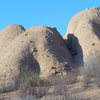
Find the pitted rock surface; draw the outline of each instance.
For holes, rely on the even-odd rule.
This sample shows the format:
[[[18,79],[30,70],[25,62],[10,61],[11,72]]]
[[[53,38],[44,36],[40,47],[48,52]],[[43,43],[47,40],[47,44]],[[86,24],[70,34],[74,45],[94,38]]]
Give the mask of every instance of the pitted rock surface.
[[[58,73],[62,71],[62,72],[66,70],[66,71],[73,67],[72,61],[72,57],[69,51],[66,46],[66,44],[64,40],[59,33],[55,28],[53,28],[42,26],[38,26],[30,28],[25,30],[22,26],[14,25],[10,25],[0,32],[0,72],[0,85],[5,84],[6,87],[13,87],[15,86],[15,82],[18,76],[19,76],[20,70],[22,68],[27,68],[31,69],[31,71],[38,73],[41,78],[44,78],[50,76],[50,75]]]

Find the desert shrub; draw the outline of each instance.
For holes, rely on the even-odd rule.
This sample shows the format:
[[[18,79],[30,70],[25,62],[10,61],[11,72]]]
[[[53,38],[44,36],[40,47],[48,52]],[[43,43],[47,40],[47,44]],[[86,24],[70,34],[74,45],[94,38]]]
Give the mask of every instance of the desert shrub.
[[[63,76],[58,76],[56,77],[52,77],[47,79],[49,80],[46,80],[50,82],[47,82],[46,81],[46,86],[44,86],[42,88],[42,85],[39,89],[38,87],[38,91],[37,95],[41,97],[51,98],[49,99],[52,100],[53,100],[52,97],[55,96],[53,97],[57,96],[57,98],[60,96],[64,99],[54,99],[57,100],[84,100],[86,99],[82,99],[82,98],[78,96],[80,99],[75,99],[75,97],[72,97],[73,94],[74,93],[76,96],[79,91],[78,89],[74,89],[74,91],[75,92],[71,93],[69,89],[71,88],[68,86],[69,84],[68,80],[66,81],[67,78]],[[45,100],[49,100],[47,99],[42,99]],[[71,76],[70,78],[72,78]],[[45,83],[43,84],[44,85]]]
[[[30,76],[35,75],[29,71],[29,72],[28,74],[27,70],[23,70],[21,74],[21,77],[22,81],[21,86],[22,84],[24,89],[26,85],[27,84],[29,85],[26,87],[34,87],[33,91],[34,93],[34,95],[31,91],[31,93],[27,92],[28,93],[22,96],[17,96],[12,98],[12,100],[88,100],[84,98],[83,98],[80,96],[79,95],[77,90],[72,93],[69,91],[69,86],[68,88],[69,83],[66,82],[66,77],[63,76],[53,77],[50,79],[49,77],[48,81],[49,79],[49,83],[47,82],[45,87],[45,83],[43,87],[41,84],[38,86],[37,87],[38,80],[39,80],[37,76],[35,76],[36,78],[37,79],[31,83],[33,84],[31,86],[30,81],[31,80],[35,79],[33,76],[31,79],[27,80],[29,76],[30,79]],[[50,91],[50,89],[51,87],[53,91]],[[25,82],[25,86],[24,85]],[[42,99],[43,98],[45,99]]]
[[[26,94],[28,95],[18,96],[18,95],[5,98],[6,99],[1,99],[0,97],[0,100],[39,100],[39,99],[32,95]]]
[[[80,72],[83,76],[84,74],[84,87],[87,88],[91,85],[90,84],[94,82],[99,88],[100,86],[100,55],[96,55],[99,53],[97,52],[98,53],[93,55],[93,53],[91,57],[90,56],[87,62],[85,64],[83,68],[81,68]]]
[[[5,93],[12,91],[16,90],[15,89],[13,86],[13,88],[9,87],[5,87],[7,86],[4,84],[0,86],[2,87],[0,90],[0,94]]]
[[[92,99],[88,99],[77,96],[65,95],[61,96],[61,95],[54,96],[50,95],[49,96],[45,96],[42,98],[36,98],[35,96],[31,95],[27,95],[29,94],[22,96],[14,96],[9,99],[10,100],[90,100]]]
[[[19,83],[18,81],[19,85],[19,89],[23,89],[27,88],[34,87],[36,86],[39,80],[39,75],[33,71],[29,69],[25,68],[23,70],[23,68],[20,70],[20,74],[18,78]]]
[[[16,90],[15,85],[14,87],[15,83],[14,82],[12,83],[7,82],[6,77],[6,73],[1,76],[0,77],[0,94],[12,91]],[[15,82],[17,81],[15,80],[14,80]]]
[[[32,87],[35,87],[37,84],[39,80],[39,75],[32,70],[27,68],[28,67],[24,67],[23,69],[23,66],[20,70],[19,77],[14,76],[13,79],[14,83],[13,81],[13,85],[12,86],[9,82],[9,86],[6,82],[5,84],[5,80],[4,80],[6,76],[7,75],[3,75],[5,76],[3,80],[3,82],[4,83],[0,84],[0,94],[3,93],[14,91],[18,90],[19,89],[24,89]],[[1,77],[0,79],[1,81]]]

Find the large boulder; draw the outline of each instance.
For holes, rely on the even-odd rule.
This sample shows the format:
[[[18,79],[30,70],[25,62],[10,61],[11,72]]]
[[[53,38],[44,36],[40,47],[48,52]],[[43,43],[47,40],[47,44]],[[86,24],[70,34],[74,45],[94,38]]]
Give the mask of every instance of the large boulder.
[[[2,89],[2,85],[4,85],[7,87],[14,87],[16,83],[16,81],[20,74],[20,70],[21,68],[25,68],[32,69],[30,70],[39,74],[41,78],[44,78],[54,74],[58,74],[64,71],[64,72],[70,70],[72,66],[73,67],[71,54],[70,53],[66,46],[66,44],[64,40],[56,29],[54,28],[47,27],[43,26],[39,26],[33,27],[29,29],[25,30],[22,26],[14,25],[10,25],[2,31],[0,33],[0,85]]]
[[[74,63],[78,66],[80,66],[87,62],[93,55],[97,57],[96,58],[95,60],[96,60],[100,61],[100,58],[98,58],[100,54],[100,8],[97,7],[93,8],[87,9],[81,12],[80,12],[73,17],[72,18],[70,22],[69,23],[67,32],[64,38],[65,38],[68,45],[68,47],[73,57],[73,59]]]
[[[19,25],[15,25],[13,24],[8,26],[0,32],[0,53],[2,49],[3,51],[5,47],[8,46],[11,41],[15,39],[14,38],[18,36],[20,34],[26,30],[21,26]]]

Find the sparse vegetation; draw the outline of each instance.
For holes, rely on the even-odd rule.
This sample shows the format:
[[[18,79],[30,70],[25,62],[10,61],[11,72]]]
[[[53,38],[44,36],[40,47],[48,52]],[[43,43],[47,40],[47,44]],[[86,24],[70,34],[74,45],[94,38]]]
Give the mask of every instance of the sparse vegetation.
[[[45,87],[45,83],[44,86],[38,86],[34,88],[34,94],[31,93],[33,92],[29,93],[27,90],[27,93],[21,96],[16,96],[10,98],[14,98],[16,100],[91,100],[89,99],[88,99],[81,97],[82,96],[78,94],[79,90],[78,92],[76,88],[74,91],[70,91],[70,88],[72,87],[69,86],[70,84],[66,82],[66,81],[65,77],[61,76],[57,77],[53,78],[55,79],[51,78],[51,80],[49,77],[49,84],[47,84],[47,82]],[[46,79],[45,81],[46,83]]]
[[[19,89],[24,89],[24,90],[32,87],[32,88],[36,86],[39,80],[39,78],[38,74],[26,68],[21,68],[20,71],[19,77],[15,78],[16,77],[13,78],[15,83],[15,86],[13,87],[9,86],[11,87],[6,87],[6,84],[2,84],[1,86],[2,88],[0,90],[0,94],[10,92],[15,91]]]
[[[36,73],[30,70],[30,69],[25,68],[20,70],[19,81],[19,88],[23,89],[27,88],[34,87],[36,86],[39,80],[39,75]]]
[[[85,64],[83,68],[81,68],[81,73],[84,77],[84,88],[86,89],[92,84],[90,83],[95,83],[97,87],[100,87],[100,55],[96,56],[98,55],[95,56],[95,55],[96,54],[92,55],[91,59],[90,57],[89,59],[86,64]]]
[[[83,74],[80,74],[84,76],[84,80],[83,81],[84,85],[84,89],[75,89],[72,92],[71,89],[70,85],[72,85],[78,82],[77,80],[77,76],[76,76],[75,72],[70,74],[69,77],[63,76],[62,75],[60,76],[54,77],[54,76],[47,78],[49,79],[44,80],[40,80],[38,74],[37,74],[30,70],[25,68],[26,69],[21,69],[20,76],[18,79],[19,87],[18,89],[23,89],[21,90],[26,89],[26,93],[22,96],[17,96],[11,97],[17,100],[55,100],[53,99],[58,100],[90,100],[92,99],[88,99],[84,97],[84,98],[79,95],[79,91],[82,92],[83,92],[85,88],[86,89],[88,89],[91,85],[95,83],[97,87],[100,87],[100,80],[99,76],[100,70],[100,64],[99,59],[97,62],[97,60],[95,61],[96,58],[93,55],[93,57],[89,59],[89,60],[85,65],[85,67],[81,68],[80,72]],[[100,57],[99,55],[98,57]],[[3,92],[5,92],[4,90]]]

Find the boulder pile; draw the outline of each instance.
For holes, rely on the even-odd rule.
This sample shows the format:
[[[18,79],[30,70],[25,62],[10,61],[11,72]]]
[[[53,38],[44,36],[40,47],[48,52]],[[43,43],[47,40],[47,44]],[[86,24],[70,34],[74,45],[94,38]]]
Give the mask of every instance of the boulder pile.
[[[75,66],[83,66],[88,60],[93,55],[98,56],[96,55],[100,55],[100,8],[96,7],[95,8],[87,9],[86,10],[79,13],[74,16],[69,23],[67,32],[64,38],[59,33],[56,28],[52,28],[44,26],[38,26],[27,29],[20,25],[15,25],[13,24],[8,26],[0,32],[0,89],[4,86],[8,88],[9,87],[14,87],[16,84],[16,79],[19,77],[21,68],[22,69],[30,69],[34,74],[34,72],[39,74],[38,75],[42,78],[48,78],[49,76],[56,75],[54,76],[63,75],[67,73],[67,72],[72,70]],[[100,60],[100,58],[98,58],[94,60]]]

